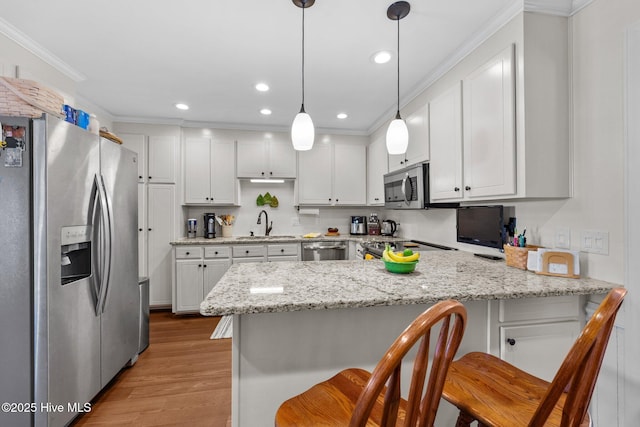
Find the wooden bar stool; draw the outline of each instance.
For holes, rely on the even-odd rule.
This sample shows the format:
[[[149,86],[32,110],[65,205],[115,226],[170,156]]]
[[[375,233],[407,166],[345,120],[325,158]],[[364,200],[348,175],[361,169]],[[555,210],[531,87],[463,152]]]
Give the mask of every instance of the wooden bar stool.
[[[478,426],[509,427],[527,426],[531,427],[546,426],[575,427],[590,425],[587,411],[616,315],[627,291],[622,287],[611,290],[584,328],[564,360],[551,383],[529,374],[502,360],[489,354],[473,352],[452,363],[444,385],[443,397],[461,411],[455,427],[468,427],[474,421],[478,421]]]
[[[284,402],[276,412],[275,427],[306,426],[312,427],[321,426],[395,426],[398,420],[405,427],[420,425],[426,427],[433,425],[438,407],[447,370],[460,344],[466,323],[466,309],[457,301],[450,300],[437,303],[415,319],[394,342],[371,373],[357,368],[343,370],[335,376]],[[400,398],[400,377],[401,363],[405,354],[421,339],[414,363],[408,399]],[[425,381],[429,363],[429,349],[431,328],[439,324],[440,328],[425,392]]]

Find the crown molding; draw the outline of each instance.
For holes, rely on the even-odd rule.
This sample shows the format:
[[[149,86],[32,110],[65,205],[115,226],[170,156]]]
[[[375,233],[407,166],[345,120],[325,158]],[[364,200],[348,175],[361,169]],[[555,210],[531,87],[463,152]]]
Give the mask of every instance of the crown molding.
[[[30,38],[25,34],[2,18],[0,16],[0,32],[10,39],[24,48],[49,65],[53,67],[71,79],[75,82],[80,82],[86,80],[86,76],[76,70]]]
[[[524,10],[527,11],[562,16],[568,17],[573,15],[593,1],[594,0],[524,0]]]
[[[266,131],[287,133],[290,132],[290,126],[243,124],[233,123],[185,120],[181,119],[140,117],[124,116],[114,116],[112,122],[157,125],[163,125],[176,126],[184,128],[208,128],[224,130]],[[369,136],[369,133],[365,131],[318,127],[316,130],[316,135],[324,134],[358,136]]]

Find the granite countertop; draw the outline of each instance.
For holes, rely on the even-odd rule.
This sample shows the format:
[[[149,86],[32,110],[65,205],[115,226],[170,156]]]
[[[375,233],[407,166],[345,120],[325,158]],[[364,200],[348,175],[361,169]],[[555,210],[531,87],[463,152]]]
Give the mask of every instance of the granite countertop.
[[[619,285],[589,278],[575,279],[546,276],[507,266],[504,261],[486,260],[461,251],[423,251],[415,272],[408,274],[394,274],[387,272],[381,260],[281,262],[233,264],[201,304],[200,311],[203,315],[222,315],[278,312],[431,303],[447,299],[472,300],[507,299],[567,295],[602,294]]]
[[[189,238],[183,238],[170,242],[173,246],[198,245],[244,244],[249,244],[288,243],[293,243],[334,240],[337,241],[354,241],[358,242],[371,241],[406,241],[407,239],[396,237],[377,235],[359,235],[341,234],[336,236],[331,236],[321,235],[315,238],[306,238],[300,235],[296,236],[288,235],[256,236],[247,236],[217,237],[212,239],[208,239],[203,237]]]

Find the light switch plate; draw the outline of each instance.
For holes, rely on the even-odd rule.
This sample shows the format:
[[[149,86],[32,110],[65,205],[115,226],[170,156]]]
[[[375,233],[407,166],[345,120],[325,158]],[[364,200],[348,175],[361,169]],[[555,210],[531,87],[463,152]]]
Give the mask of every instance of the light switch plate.
[[[583,230],[581,234],[581,240],[580,245],[582,253],[583,252],[595,253],[605,255],[609,255],[609,235],[608,231],[594,230]]]
[[[561,249],[571,249],[571,233],[569,227],[556,227],[555,236],[554,247]]]

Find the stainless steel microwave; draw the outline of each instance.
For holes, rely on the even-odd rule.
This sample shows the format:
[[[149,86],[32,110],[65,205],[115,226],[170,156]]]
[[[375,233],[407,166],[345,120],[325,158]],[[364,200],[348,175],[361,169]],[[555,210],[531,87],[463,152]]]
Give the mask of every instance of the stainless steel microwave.
[[[459,203],[440,203],[434,204],[430,202],[429,191],[429,163],[419,163],[403,169],[397,170],[384,175],[385,208],[392,209],[417,209],[440,208],[453,208],[459,206]]]

